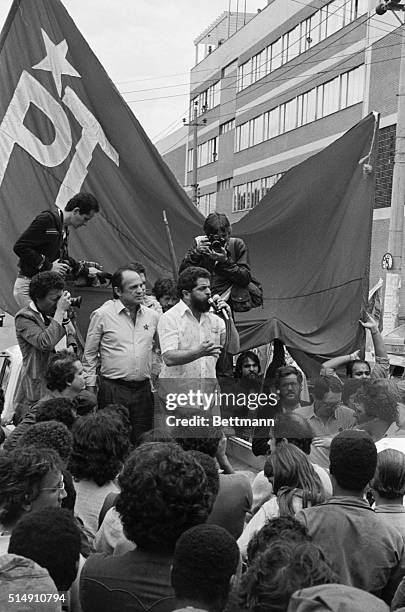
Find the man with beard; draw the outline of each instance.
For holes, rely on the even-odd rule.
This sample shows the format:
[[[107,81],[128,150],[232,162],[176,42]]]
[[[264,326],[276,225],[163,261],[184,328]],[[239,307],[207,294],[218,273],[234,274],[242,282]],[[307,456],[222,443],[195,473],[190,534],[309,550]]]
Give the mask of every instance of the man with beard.
[[[178,303],[160,317],[158,328],[160,344],[164,364],[159,378],[159,395],[168,410],[172,410],[167,401],[169,395],[183,396],[182,404],[186,409],[195,408],[206,417],[210,416],[208,410],[213,407],[215,390],[217,390],[216,369],[216,362],[226,341],[226,326],[223,319],[210,311],[209,300],[211,296],[210,279],[212,275],[204,268],[190,266],[179,275],[178,284],[178,295],[180,299]],[[232,354],[238,353],[239,347],[239,337],[232,319],[230,307],[221,299],[217,304],[218,313],[224,310],[228,313],[229,334],[227,351]],[[183,397],[187,393],[187,400]]]
[[[257,404],[250,402],[250,397],[256,397],[261,391],[262,378],[260,375],[261,368],[260,361],[256,353],[250,350],[241,353],[238,357],[235,366],[232,390],[234,400],[232,407],[232,416],[243,418],[252,418],[257,416],[256,409]],[[237,436],[249,439],[251,432],[251,427],[241,427],[235,426],[235,432]]]
[[[118,269],[111,278],[114,299],[106,302],[92,313],[87,334],[83,362],[87,388],[94,392],[96,388],[98,367],[100,367],[100,381],[98,399],[99,409],[109,404],[123,404],[128,410],[132,428],[131,440],[134,444],[140,435],[152,428],[153,418],[153,397],[150,384],[152,361],[152,351],[157,341],[156,333],[159,314],[143,304],[144,294],[144,282],[140,275],[129,266]]]
[[[353,410],[342,405],[341,401],[342,387],[341,381],[335,376],[330,375],[315,378],[313,387],[314,403],[311,405],[298,408],[293,413],[302,415],[308,422],[313,432],[314,437],[311,446],[310,461],[317,464],[326,469],[329,469],[329,449],[333,438],[340,432],[344,430],[351,429],[356,425],[356,418]]]
[[[22,354],[22,372],[19,392],[16,401],[16,411],[15,420],[19,421],[31,406],[41,399],[47,392],[46,380],[45,376],[49,360],[56,347],[64,337],[66,341],[64,348],[75,344],[75,338],[65,329],[66,319],[66,312],[70,306],[70,293],[64,290],[64,280],[57,272],[51,271],[37,273],[31,280],[29,285],[30,305],[19,310],[15,317],[15,324],[17,340]]]

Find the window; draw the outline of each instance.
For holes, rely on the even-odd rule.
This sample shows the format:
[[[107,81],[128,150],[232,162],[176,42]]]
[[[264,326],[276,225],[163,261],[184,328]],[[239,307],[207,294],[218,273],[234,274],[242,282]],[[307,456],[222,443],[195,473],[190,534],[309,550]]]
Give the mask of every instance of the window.
[[[269,45],[240,66],[238,72],[238,90],[239,92],[291,60],[333,34],[368,11],[368,0],[333,0],[287,32],[280,38]]]
[[[216,193],[210,193],[208,194],[202,195],[198,197],[197,206],[199,210],[204,216],[208,216],[210,213],[215,211],[216,207]]]
[[[364,64],[322,84],[241,125],[236,127],[235,152],[237,152],[275,137],[288,131],[309,123],[354,104],[361,102],[363,97]]]
[[[216,137],[201,144],[197,146],[197,167],[200,167],[216,161],[217,157],[217,137]],[[187,171],[190,172],[193,170],[193,149],[188,149],[187,166]]]
[[[232,182],[233,180],[231,176],[230,178],[224,179],[220,181],[218,181],[217,186],[217,191],[221,191],[228,190],[232,188]]]
[[[197,103],[197,116],[201,115],[208,110],[209,110],[216,106],[220,103],[220,81],[217,82],[202,92],[197,96],[192,99],[190,103],[190,122],[193,118],[194,108],[195,103]]]
[[[238,212],[251,209],[255,207],[271,188],[281,177],[282,173],[248,182],[234,187],[233,212]]]
[[[219,134],[222,135],[234,129],[235,127],[235,120],[233,119],[220,125],[219,130]]]

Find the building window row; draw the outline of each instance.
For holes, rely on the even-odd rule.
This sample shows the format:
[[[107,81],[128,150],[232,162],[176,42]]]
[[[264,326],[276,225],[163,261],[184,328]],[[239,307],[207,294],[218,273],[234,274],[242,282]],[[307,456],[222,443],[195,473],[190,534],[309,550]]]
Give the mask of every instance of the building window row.
[[[310,17],[306,19],[255,55],[238,68],[238,92],[244,89],[312,47],[341,29],[368,11],[368,0],[334,0],[320,9]]]
[[[216,161],[218,156],[218,137],[215,137],[197,146],[197,167],[199,167],[212,163]],[[188,149],[188,160],[187,171],[190,172],[193,170],[193,149]]]
[[[192,99],[190,103],[190,122],[194,116],[194,108],[196,104],[197,110],[197,116],[198,116],[220,104],[220,91],[221,85],[219,80],[217,82],[202,92],[197,96]]]
[[[236,127],[235,136],[235,152],[251,147],[291,130],[321,118],[352,105],[361,102],[363,97],[364,65],[362,65],[312,89],[275,108]]]
[[[224,123],[219,126],[219,134],[222,135],[230,131],[235,128],[235,119],[233,119]]]
[[[254,208],[265,195],[281,177],[284,173],[278,173],[278,174],[248,182],[234,187],[232,212],[239,212],[248,210]]]
[[[232,184],[233,180],[231,176],[230,178],[224,179],[220,181],[218,181],[217,185],[217,189],[218,193],[220,191],[228,190],[232,188]]]
[[[215,211],[216,207],[216,193],[214,192],[212,193],[205,194],[198,197],[197,207],[204,217],[208,216],[210,213]]]

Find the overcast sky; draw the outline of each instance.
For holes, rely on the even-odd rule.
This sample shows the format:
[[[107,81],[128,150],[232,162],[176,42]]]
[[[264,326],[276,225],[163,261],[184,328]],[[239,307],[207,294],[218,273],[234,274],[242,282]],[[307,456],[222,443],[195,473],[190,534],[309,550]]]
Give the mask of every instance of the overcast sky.
[[[62,0],[65,6],[81,32],[121,92],[127,92],[124,96],[151,139],[155,141],[182,125],[182,117],[187,115],[189,72],[194,63],[195,51],[193,40],[200,34],[224,11],[228,10],[229,0],[123,0]],[[2,28],[11,4],[11,0],[0,0],[0,22]],[[266,0],[246,0],[246,11],[254,12],[267,4]],[[231,10],[236,12],[237,0],[231,0]],[[244,9],[244,0],[239,0],[239,11]]]

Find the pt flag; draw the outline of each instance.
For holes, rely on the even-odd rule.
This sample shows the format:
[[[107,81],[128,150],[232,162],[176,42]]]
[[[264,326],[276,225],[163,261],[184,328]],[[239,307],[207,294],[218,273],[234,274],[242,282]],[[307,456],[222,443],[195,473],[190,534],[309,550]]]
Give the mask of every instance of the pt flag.
[[[0,305],[13,314],[16,310],[12,290],[17,271],[17,259],[12,250],[14,242],[39,212],[57,206],[63,209],[69,199],[79,191],[89,191],[99,200],[101,211],[88,227],[70,233],[70,251],[75,258],[101,262],[109,272],[128,261],[140,261],[146,265],[150,280],[171,275],[172,268],[162,215],[164,209],[175,241],[176,255],[180,259],[186,250],[191,237],[201,233],[202,217],[172,174],[113,84],[59,0],[15,0],[0,36],[0,256],[1,260],[0,277],[1,294]]]
[[[91,191],[100,202],[101,211],[87,227],[71,233],[70,248],[74,258],[100,262],[110,272],[129,261],[139,261],[145,264],[151,283],[158,277],[171,275],[172,265],[166,240],[162,212],[166,211],[178,261],[182,259],[194,236],[201,234],[203,219],[162,159],[82,36],[59,0],[15,0],[0,36],[0,304],[13,314],[16,310],[11,290],[17,273],[17,259],[12,249],[17,238],[39,212],[57,206],[62,209],[77,191]],[[232,227],[234,235],[242,237],[248,244],[253,275],[263,284],[264,307],[236,316],[244,349],[264,344],[279,337],[292,352],[328,357],[350,352],[357,348],[361,332],[358,320],[367,301],[369,258],[374,187],[374,153],[377,142],[378,120],[372,113],[329,147],[288,171],[253,211]]]

